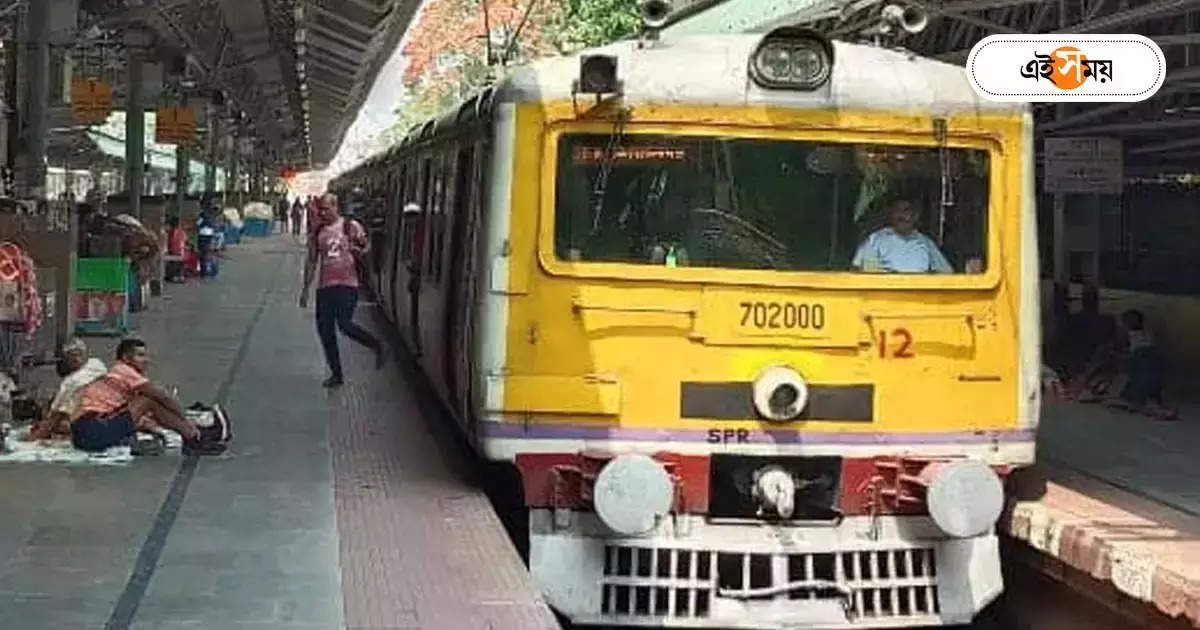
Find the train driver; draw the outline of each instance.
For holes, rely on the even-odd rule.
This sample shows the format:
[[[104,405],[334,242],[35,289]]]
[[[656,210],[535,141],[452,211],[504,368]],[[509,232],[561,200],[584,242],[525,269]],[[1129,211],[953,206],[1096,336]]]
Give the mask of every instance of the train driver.
[[[857,270],[871,272],[921,273],[953,273],[954,269],[933,240],[916,229],[918,213],[909,200],[897,199],[888,204],[889,225],[870,234],[858,248],[852,260],[852,266]],[[982,262],[973,259],[966,264],[968,273],[978,273]]]

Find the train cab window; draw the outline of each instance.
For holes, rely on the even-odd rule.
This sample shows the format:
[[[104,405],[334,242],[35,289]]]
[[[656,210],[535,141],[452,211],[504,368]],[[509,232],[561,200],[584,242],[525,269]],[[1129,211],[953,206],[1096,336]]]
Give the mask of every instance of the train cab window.
[[[556,187],[555,256],[562,261],[805,271],[902,273],[982,273],[986,265],[990,161],[987,151],[963,148],[839,143],[728,137],[629,135],[610,154],[607,134],[577,134],[560,138]]]

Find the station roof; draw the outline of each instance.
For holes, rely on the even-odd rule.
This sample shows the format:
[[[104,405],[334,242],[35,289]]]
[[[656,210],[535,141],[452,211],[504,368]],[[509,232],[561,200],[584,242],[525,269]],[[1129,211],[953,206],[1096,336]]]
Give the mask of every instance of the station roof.
[[[267,158],[271,165],[321,169],[333,158],[384,63],[393,51],[420,4],[420,0],[48,0],[77,2],[81,13],[79,38],[73,47],[107,49],[118,99],[123,91],[124,45],[132,31],[151,34],[153,57],[169,70],[183,70],[180,86],[195,101],[213,102],[214,92],[221,93],[228,122],[238,127],[240,137],[255,139],[248,151]]]

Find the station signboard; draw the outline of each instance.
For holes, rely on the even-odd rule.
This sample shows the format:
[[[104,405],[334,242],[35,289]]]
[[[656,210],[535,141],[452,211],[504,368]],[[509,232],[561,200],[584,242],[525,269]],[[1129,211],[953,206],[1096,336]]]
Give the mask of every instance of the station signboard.
[[[155,141],[162,144],[170,144],[188,146],[194,145],[196,138],[196,123],[194,111],[190,107],[178,106],[158,108],[156,114]]]
[[[113,97],[111,84],[98,79],[88,78],[72,79],[70,94],[70,102],[73,120],[79,123],[88,124],[100,124],[106,121],[113,110]]]
[[[1044,143],[1044,170],[1043,191],[1051,193],[1092,194],[1120,194],[1123,186],[1123,162],[1122,143],[1119,139],[1090,137],[1065,137],[1061,138],[1045,138]]]

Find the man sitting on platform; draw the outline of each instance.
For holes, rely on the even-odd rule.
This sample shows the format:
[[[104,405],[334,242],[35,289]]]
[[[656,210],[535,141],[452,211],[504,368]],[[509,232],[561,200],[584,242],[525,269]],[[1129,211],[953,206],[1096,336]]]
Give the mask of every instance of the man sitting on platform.
[[[173,430],[184,438],[184,454],[220,454],[226,445],[221,436],[230,436],[224,414],[215,414],[215,423],[210,427],[201,428],[185,417],[184,411],[174,397],[145,377],[148,357],[145,343],[138,339],[125,339],[118,345],[115,362],[108,372],[82,389],[80,396],[79,417],[72,423],[72,444],[81,450],[98,453],[133,438],[136,431],[156,432],[161,426]]]

